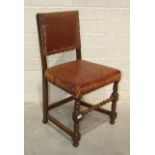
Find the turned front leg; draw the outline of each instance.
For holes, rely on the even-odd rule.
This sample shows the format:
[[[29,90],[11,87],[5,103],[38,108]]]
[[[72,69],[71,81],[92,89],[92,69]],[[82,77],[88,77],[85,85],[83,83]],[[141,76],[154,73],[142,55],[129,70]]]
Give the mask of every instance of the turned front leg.
[[[79,141],[81,136],[79,131],[79,127],[80,115],[81,117],[80,112],[80,98],[76,98],[78,99],[75,99],[74,110],[73,114],[74,128],[74,133],[72,139],[73,137],[73,146],[77,147],[79,145]]]
[[[113,91],[112,95],[113,97],[111,109],[110,120],[110,124],[114,124],[115,122],[115,121],[117,115],[116,110],[116,103],[118,99],[118,92],[117,94],[118,88],[118,82],[115,82],[113,87]]]

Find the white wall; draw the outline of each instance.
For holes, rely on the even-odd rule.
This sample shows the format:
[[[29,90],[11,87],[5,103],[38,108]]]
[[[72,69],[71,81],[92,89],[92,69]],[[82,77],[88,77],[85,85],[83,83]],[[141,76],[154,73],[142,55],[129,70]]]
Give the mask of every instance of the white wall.
[[[129,0],[45,0],[25,0],[25,104],[39,104],[42,102],[41,81],[41,65],[39,49],[36,22],[35,15],[39,12],[48,12],[72,10],[79,10],[82,48],[82,53],[83,59],[90,60],[90,61],[119,68],[122,72],[122,77],[119,88],[120,100],[119,99],[120,104],[124,104],[129,103],[129,76],[129,27]],[[102,100],[105,96],[111,92],[111,86],[100,89],[95,92],[91,93],[85,97],[87,100],[94,101],[98,101]],[[49,58],[49,64],[55,65],[55,64],[67,61],[67,60],[75,58],[75,52],[70,52],[65,54],[59,54]],[[60,99],[67,95],[66,93],[53,86],[52,87],[52,91],[50,97],[52,97],[52,101]]]

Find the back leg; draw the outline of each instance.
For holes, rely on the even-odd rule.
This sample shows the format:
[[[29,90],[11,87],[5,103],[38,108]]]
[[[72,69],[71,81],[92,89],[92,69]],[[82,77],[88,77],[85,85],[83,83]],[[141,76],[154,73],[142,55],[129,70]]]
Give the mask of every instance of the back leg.
[[[48,81],[47,80],[43,78],[43,123],[45,123],[45,125],[48,121]]]

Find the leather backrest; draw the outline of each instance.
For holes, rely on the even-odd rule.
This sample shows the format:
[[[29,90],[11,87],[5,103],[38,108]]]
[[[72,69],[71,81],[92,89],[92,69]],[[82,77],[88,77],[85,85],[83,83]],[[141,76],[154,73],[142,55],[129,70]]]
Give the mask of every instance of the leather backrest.
[[[70,12],[66,12],[48,13],[43,13],[37,14],[37,20],[39,31],[41,48],[43,52],[43,55],[48,55],[63,52],[74,49],[80,49],[81,45],[80,46],[80,41],[79,22],[78,11],[68,11]]]

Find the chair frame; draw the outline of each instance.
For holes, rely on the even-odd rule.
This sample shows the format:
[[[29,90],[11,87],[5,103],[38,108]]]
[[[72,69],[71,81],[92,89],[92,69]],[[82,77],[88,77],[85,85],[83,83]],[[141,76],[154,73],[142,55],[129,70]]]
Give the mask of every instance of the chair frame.
[[[77,147],[79,145],[79,141],[81,137],[80,131],[79,130],[80,126],[80,122],[86,114],[94,110],[95,110],[104,114],[108,115],[110,118],[110,124],[114,124],[117,116],[116,107],[116,103],[118,99],[118,82],[114,82],[113,87],[113,91],[110,97],[107,99],[101,102],[94,105],[81,100],[82,98],[82,96],[78,97],[78,98],[74,96],[71,95],[71,96],[57,102],[53,103],[49,105],[48,100],[48,82],[45,78],[44,73],[47,68],[47,59],[45,55],[43,55],[40,32],[39,34],[39,42],[41,59],[42,67],[42,83],[43,103],[43,123],[48,123],[48,120],[55,124],[55,125],[61,129],[71,137],[73,141],[73,146]],[[72,114],[72,118],[74,122],[74,125],[73,130],[70,129],[62,123],[56,119],[56,118],[49,114],[49,111],[57,107],[67,103],[70,101],[74,101],[73,100],[75,101],[74,105],[74,109]],[[76,49],[76,59],[78,60],[82,58],[81,55],[81,47],[80,49]],[[111,110],[108,110],[100,107],[110,102],[112,102],[111,106]],[[81,111],[80,109],[80,105],[87,107],[87,109]],[[37,14],[37,22],[38,32],[40,31],[39,28],[38,18],[39,18]]]

